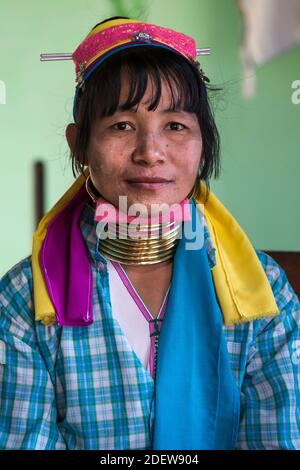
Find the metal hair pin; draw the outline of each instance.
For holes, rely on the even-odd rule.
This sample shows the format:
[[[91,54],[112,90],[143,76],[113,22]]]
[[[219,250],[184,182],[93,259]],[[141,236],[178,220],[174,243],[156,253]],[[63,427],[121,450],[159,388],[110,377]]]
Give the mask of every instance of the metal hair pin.
[[[40,61],[47,61],[66,60],[72,60],[72,53],[41,53],[40,56]],[[210,55],[212,49],[208,48],[197,48],[196,50],[196,54],[197,56]]]

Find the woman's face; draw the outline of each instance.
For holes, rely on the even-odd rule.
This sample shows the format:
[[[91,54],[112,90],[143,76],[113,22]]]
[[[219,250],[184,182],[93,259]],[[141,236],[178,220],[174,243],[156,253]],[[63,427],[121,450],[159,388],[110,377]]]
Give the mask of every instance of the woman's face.
[[[152,95],[152,82],[148,79],[148,86],[142,101],[135,110],[125,111],[116,111],[112,116],[99,119],[94,125],[91,134],[87,154],[92,182],[103,197],[117,207],[119,203],[119,196],[127,196],[127,206],[136,203],[142,203],[147,207],[147,211],[151,211],[151,204],[158,204],[165,203],[169,205],[181,202],[188,194],[192,188],[196,178],[202,153],[202,139],[199,124],[195,114],[182,111],[174,112],[168,111],[171,101],[169,88],[162,81],[162,95],[159,105],[155,111],[147,111],[147,105]],[[122,82],[120,104],[124,103],[128,95],[129,86],[128,79],[124,76]],[[158,178],[165,180],[158,182]]]

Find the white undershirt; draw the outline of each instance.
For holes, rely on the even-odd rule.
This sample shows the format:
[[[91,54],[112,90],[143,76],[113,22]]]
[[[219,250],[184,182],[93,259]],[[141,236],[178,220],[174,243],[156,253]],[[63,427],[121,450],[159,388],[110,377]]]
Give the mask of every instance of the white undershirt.
[[[126,276],[127,281],[130,286],[131,294],[114,265],[111,261],[107,259],[107,265],[108,269],[110,293],[113,317],[117,320],[124,334],[133,350],[146,370],[150,371],[150,356],[151,344],[149,327],[149,323],[134,299],[133,295],[137,296],[151,318],[153,317],[139,295],[130,281],[123,268],[118,263],[118,269],[123,271],[123,276]],[[156,318],[159,318],[163,316],[162,308]],[[167,292],[162,306],[164,305],[168,292]]]

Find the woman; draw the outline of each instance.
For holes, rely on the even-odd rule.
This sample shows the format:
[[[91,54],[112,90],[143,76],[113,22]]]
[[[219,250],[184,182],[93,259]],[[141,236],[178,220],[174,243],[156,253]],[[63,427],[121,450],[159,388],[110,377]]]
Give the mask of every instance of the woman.
[[[207,79],[196,62],[196,42],[182,33],[128,18],[111,18],[95,26],[73,54],[77,83],[74,105],[74,123],[68,125],[66,135],[71,151],[74,172],[81,174],[70,189],[42,220],[34,236],[32,255],[11,269],[1,281],[1,360],[2,386],[0,448],[11,449],[300,449],[299,390],[299,338],[300,306],[283,270],[267,255],[254,249],[240,226],[209,189],[209,178],[219,170],[219,140],[207,97]],[[122,236],[132,222],[130,210],[121,210],[120,196],[125,197],[128,208],[138,203],[140,208],[140,237]],[[108,218],[106,208],[114,208],[118,218]],[[161,214],[156,205],[163,203],[169,208]],[[171,218],[173,204],[181,209]]]

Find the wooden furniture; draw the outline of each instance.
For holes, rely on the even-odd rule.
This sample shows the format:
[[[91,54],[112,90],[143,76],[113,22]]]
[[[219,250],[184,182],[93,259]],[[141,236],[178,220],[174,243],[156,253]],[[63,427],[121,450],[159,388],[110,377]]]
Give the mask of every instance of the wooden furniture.
[[[274,251],[270,251],[262,250],[266,253],[272,257],[285,271],[288,279],[294,290],[300,299],[300,252],[294,252]]]
[[[44,192],[45,192],[44,185],[44,162],[38,161],[34,163],[33,171],[34,169],[34,215],[35,219],[34,223],[36,228],[38,225],[44,214],[44,201],[45,197]]]

